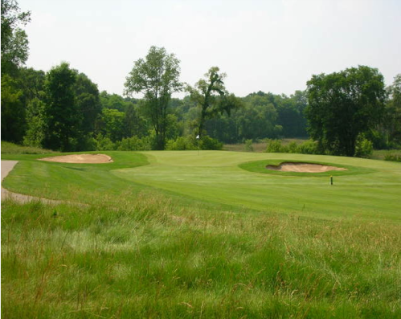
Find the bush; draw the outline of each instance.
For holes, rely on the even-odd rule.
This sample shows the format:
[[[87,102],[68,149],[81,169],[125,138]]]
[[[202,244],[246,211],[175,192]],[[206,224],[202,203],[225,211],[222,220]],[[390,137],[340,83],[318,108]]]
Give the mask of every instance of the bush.
[[[194,150],[198,149],[194,143],[194,141],[189,137],[179,137],[175,140],[170,140],[167,142],[166,149],[169,150]]]
[[[254,151],[252,143],[252,140],[250,139],[246,140],[245,141],[245,151],[249,152],[253,152]]]
[[[282,145],[281,141],[279,140],[269,140],[267,146],[266,152],[269,153],[278,153],[285,152],[285,148]]]
[[[372,155],[373,149],[373,143],[367,139],[366,139],[364,135],[359,135],[356,142],[355,156],[358,157],[364,157],[368,158]]]
[[[136,136],[133,136],[129,138],[123,138],[120,143],[117,149],[121,151],[138,151],[151,150],[151,145],[152,143],[150,137],[146,137],[140,138]]]
[[[319,154],[318,149],[317,143],[311,140],[309,140],[304,142],[298,146],[298,152],[304,154]]]
[[[297,143],[296,142],[292,142],[288,145],[288,149],[289,153],[297,153],[299,152]]]
[[[223,143],[220,142],[216,139],[214,139],[208,136],[203,136],[199,142],[199,145],[200,149],[205,150],[222,150],[223,146]]]
[[[116,146],[108,137],[104,137],[100,134],[99,134],[96,139],[96,150],[101,151],[111,150],[115,150]]]

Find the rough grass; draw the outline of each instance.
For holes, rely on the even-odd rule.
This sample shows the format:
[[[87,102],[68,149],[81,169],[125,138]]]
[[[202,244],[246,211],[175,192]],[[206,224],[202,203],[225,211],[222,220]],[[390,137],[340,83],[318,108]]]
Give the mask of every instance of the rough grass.
[[[371,158],[374,159],[384,160],[389,156],[396,156],[401,157],[401,150],[374,150],[372,155]]]
[[[40,148],[23,146],[8,142],[2,141],[1,142],[1,153],[4,154],[45,154],[52,153],[52,151],[50,150]]]
[[[35,202],[23,205],[8,201],[2,203],[2,314],[4,318],[294,318],[401,318],[401,254],[401,226],[378,222],[325,221],[272,214],[259,215],[231,213],[226,211],[187,208],[178,206],[167,198],[143,193],[134,206],[121,197],[119,206],[109,207],[100,203],[90,207],[48,206]]]
[[[223,146],[223,150],[229,151],[240,152],[248,152],[247,147],[246,149],[245,143],[239,143],[235,144],[226,144]],[[286,139],[281,139],[282,145],[285,146],[289,145],[290,143],[295,142],[298,146],[309,139],[303,138],[284,138]],[[252,143],[252,145],[254,152],[262,153],[267,151],[266,150],[267,146],[267,142],[254,142],[256,143]]]

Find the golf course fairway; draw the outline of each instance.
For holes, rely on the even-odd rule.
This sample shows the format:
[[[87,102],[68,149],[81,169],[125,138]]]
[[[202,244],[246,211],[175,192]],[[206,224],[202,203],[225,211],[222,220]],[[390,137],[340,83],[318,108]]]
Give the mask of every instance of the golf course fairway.
[[[152,188],[171,194],[208,203],[229,205],[235,208],[254,210],[264,212],[282,213],[327,219],[336,218],[385,219],[401,221],[401,167],[400,163],[354,158],[293,154],[228,152],[224,151],[154,151],[150,152],[104,152],[113,158],[114,163],[104,164],[74,164],[41,162],[32,157],[20,155],[20,162],[3,184],[12,191],[55,199],[68,199],[75,190],[75,199],[86,202],[85,194],[108,196]],[[264,163],[277,162],[293,161],[311,163],[323,163],[348,168],[347,171],[318,173],[271,173],[263,168]],[[251,166],[256,162],[260,167],[254,171],[245,168]],[[330,184],[330,175],[333,175],[334,185]]]

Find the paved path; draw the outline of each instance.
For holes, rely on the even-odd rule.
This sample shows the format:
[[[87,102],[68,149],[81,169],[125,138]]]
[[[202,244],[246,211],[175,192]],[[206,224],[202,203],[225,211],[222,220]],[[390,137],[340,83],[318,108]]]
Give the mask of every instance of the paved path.
[[[19,194],[11,192],[1,187],[1,199],[2,201],[6,199],[13,199],[19,202],[23,203],[40,200],[41,201],[48,204],[59,204],[63,202],[61,201],[53,200],[42,198]],[[14,167],[18,162],[19,161],[8,161],[2,160],[1,163],[1,181],[2,181]]]

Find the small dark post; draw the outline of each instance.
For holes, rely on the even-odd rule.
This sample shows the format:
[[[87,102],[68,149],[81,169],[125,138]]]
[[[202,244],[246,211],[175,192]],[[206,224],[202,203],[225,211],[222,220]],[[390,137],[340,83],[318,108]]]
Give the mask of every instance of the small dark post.
[[[332,186],[333,184],[333,176],[330,176],[330,180]]]

